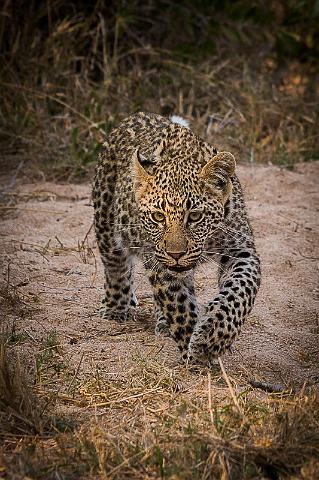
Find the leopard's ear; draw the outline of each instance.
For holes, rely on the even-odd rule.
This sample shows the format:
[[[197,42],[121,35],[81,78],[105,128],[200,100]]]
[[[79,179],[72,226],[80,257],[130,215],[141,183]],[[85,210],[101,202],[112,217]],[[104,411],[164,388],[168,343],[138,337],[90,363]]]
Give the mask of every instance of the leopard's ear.
[[[165,139],[162,139],[153,152],[150,159],[146,158],[140,153],[138,148],[134,151],[132,159],[133,167],[133,176],[137,185],[140,185],[144,183],[149,181],[152,176],[146,171],[145,167],[151,166],[157,163],[160,159],[161,155],[166,147],[166,143]]]
[[[142,184],[149,181],[151,177],[151,176],[145,169],[142,164],[145,160],[143,156],[139,153],[139,149],[137,148],[134,152],[132,158],[133,162],[133,176],[136,184]]]
[[[165,138],[164,137],[156,148],[153,154],[154,159],[156,160],[160,158],[164,151],[167,145]]]
[[[137,200],[143,196],[148,186],[150,185],[152,176],[146,171],[142,164],[144,159],[139,153],[138,147],[134,152],[132,159],[132,164],[133,168],[132,175],[135,188],[135,195]]]
[[[199,175],[200,178],[206,182],[216,187],[221,190],[225,190],[229,183],[229,179],[234,175],[235,171],[236,162],[234,157],[231,153],[227,152],[219,152],[203,167]]]

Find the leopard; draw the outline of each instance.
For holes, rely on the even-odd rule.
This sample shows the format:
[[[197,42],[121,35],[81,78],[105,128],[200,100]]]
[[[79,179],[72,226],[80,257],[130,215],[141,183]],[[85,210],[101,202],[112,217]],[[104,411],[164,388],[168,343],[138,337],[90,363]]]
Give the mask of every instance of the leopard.
[[[261,280],[261,268],[240,182],[235,171],[236,163],[233,154],[216,148],[193,132],[186,120],[180,117],[165,117],[155,113],[139,112],[129,116],[111,131],[99,154],[92,193],[96,239],[104,269],[105,293],[99,314],[103,319],[125,322],[135,314],[137,303],[133,282],[133,269],[137,259],[141,260],[154,296],[155,334],[169,336],[175,341],[183,362],[198,363],[214,361],[231,348],[254,304]],[[204,307],[199,307],[196,297],[194,275],[197,268],[206,261],[218,263],[218,290]]]

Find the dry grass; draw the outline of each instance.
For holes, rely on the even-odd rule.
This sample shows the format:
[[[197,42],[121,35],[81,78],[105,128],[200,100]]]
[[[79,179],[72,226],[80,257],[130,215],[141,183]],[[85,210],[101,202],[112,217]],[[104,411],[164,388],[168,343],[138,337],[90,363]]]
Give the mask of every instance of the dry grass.
[[[136,358],[135,367],[121,378],[112,378],[97,371],[83,382],[77,380],[68,388],[64,377],[57,378],[53,373],[54,382],[36,384],[37,396],[27,387],[19,365],[9,381],[8,368],[2,346],[1,367],[1,406],[2,470],[8,479],[105,478],[120,478],[220,479],[295,478],[314,479],[319,465],[319,399],[317,393],[304,390],[297,395],[261,396],[246,386],[236,397],[240,412],[221,380],[219,372],[201,372],[197,398],[190,398],[181,381],[187,373],[184,366],[171,370],[153,360],[140,357]],[[72,404],[77,412],[77,424],[71,432],[65,419],[52,415],[52,409],[38,407],[55,391],[56,409],[60,403]],[[214,399],[217,389],[223,394]],[[51,374],[46,370],[47,379]]]
[[[122,117],[141,109],[163,114],[180,113],[190,119],[199,134],[221,148],[230,148],[241,162],[271,162],[290,167],[299,161],[318,158],[317,65],[311,48],[315,48],[315,7],[306,11],[299,2],[283,15],[283,9],[268,10],[257,2],[255,18],[248,3],[242,0],[236,12],[240,20],[235,22],[233,8],[202,5],[202,11],[196,11],[187,1],[181,10],[172,2],[166,1],[164,10],[153,1],[143,8],[135,2],[119,7],[117,3],[97,2],[94,8],[81,3],[77,6],[60,0],[27,7],[21,0],[25,13],[23,20],[16,18],[10,3],[6,1],[0,22],[0,31],[5,47],[0,75],[2,113],[0,130],[1,152],[5,163],[32,166],[32,175],[67,180],[81,179],[90,175],[102,140],[109,131]],[[285,49],[296,47],[295,56],[281,50],[280,35],[286,38]],[[170,26],[178,21],[189,26],[174,30]],[[304,30],[308,34],[306,47],[302,44]],[[310,54],[297,55],[302,47]],[[292,24],[296,31],[288,32],[291,19]],[[194,41],[198,46],[195,56]]]

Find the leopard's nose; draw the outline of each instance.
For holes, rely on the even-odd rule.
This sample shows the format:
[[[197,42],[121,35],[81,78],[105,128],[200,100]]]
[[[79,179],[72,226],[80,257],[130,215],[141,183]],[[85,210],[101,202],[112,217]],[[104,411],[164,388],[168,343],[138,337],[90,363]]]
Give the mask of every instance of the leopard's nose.
[[[167,252],[171,257],[177,261],[187,252],[182,251],[184,252]]]

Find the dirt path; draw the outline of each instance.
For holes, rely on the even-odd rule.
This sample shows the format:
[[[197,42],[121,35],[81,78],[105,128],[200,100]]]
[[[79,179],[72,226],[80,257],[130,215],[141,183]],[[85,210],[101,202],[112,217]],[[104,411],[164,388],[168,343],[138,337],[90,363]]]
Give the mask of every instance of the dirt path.
[[[151,357],[171,368],[176,364],[178,357],[173,341],[155,338],[151,294],[141,267],[137,265],[136,278],[139,307],[137,319],[123,326],[103,321],[94,313],[103,294],[102,270],[91,227],[93,211],[90,202],[90,186],[58,185],[51,183],[19,185],[9,198],[1,226],[1,272],[5,283],[9,280],[24,301],[35,306],[31,314],[18,318],[12,313],[7,315],[6,322],[11,330],[13,324],[16,332],[22,332],[25,337],[18,348],[26,363],[30,362],[35,350],[50,331],[56,331],[64,353],[75,369],[82,362],[78,373],[83,379],[97,363],[100,369],[109,374],[120,375],[129,372],[137,358]],[[251,377],[284,384],[319,383],[319,359],[318,284],[319,262],[318,229],[318,190],[319,162],[300,165],[292,172],[274,167],[239,167],[239,174],[246,192],[246,198],[255,233],[257,247],[262,259],[263,281],[256,305],[233,351],[223,357],[228,372],[232,375],[238,373],[247,379]],[[207,265],[198,270],[196,284],[201,302],[212,298],[216,283],[215,272]],[[189,373],[185,381],[194,386],[200,381],[196,374]]]

